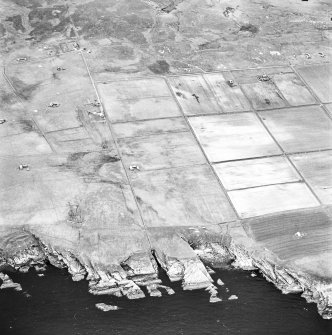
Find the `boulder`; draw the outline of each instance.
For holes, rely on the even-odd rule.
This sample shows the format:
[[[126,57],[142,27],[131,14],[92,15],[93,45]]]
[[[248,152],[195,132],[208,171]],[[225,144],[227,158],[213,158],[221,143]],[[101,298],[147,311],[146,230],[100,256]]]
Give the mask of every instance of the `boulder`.
[[[236,300],[239,298],[235,295],[231,295],[228,299],[229,300]]]
[[[98,303],[94,305],[97,306],[95,307],[105,312],[113,310],[113,311],[115,310],[119,310],[120,308],[118,306],[105,304],[106,303]]]

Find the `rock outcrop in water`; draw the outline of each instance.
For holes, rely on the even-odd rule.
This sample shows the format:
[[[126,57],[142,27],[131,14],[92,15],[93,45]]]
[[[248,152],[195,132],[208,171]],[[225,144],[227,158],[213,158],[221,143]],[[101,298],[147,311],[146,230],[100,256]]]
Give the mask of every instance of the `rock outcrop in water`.
[[[99,309],[105,312],[113,310],[113,311],[115,310],[119,310],[120,308],[118,306],[110,305],[103,303],[98,303],[94,306]]]
[[[8,275],[1,272],[0,273],[0,278],[2,281],[2,286],[1,284],[0,289],[5,289],[12,288],[16,290],[17,291],[21,291],[22,289],[21,285],[19,283],[15,283]]]

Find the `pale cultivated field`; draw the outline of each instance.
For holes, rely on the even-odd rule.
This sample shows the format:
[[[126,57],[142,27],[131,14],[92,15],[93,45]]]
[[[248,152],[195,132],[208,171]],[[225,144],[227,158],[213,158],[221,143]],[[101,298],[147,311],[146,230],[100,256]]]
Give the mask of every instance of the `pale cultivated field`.
[[[78,206],[82,236],[96,227],[103,239],[109,241],[104,229],[111,229],[112,233],[121,227],[133,232],[150,227],[212,226],[243,219],[332,204],[330,192],[331,166],[330,158],[332,122],[311,91],[315,89],[316,81],[311,87],[289,68],[270,68],[262,70],[240,70],[200,75],[140,78],[97,83],[97,93],[90,83],[81,55],[61,56],[62,66],[75,65],[72,71],[60,73],[64,78],[51,83],[49,73],[58,60],[42,60],[43,73],[35,78],[28,77],[32,67],[41,62],[35,62],[26,68],[20,64],[17,70],[12,63],[8,76],[20,75],[28,86],[42,81],[29,100],[29,114],[0,126],[2,166],[12,177],[6,180],[2,189],[2,218],[6,224],[14,225],[22,222],[36,226],[58,222],[63,227],[74,225],[68,221],[70,206]],[[102,103],[106,121],[92,113],[100,110],[90,104],[98,94]],[[20,163],[30,164],[31,171],[17,170]],[[264,71],[271,79],[267,82],[257,79]],[[60,106],[55,108],[48,107],[49,101],[59,101]],[[78,87],[70,84],[73,77],[80,78]],[[232,88],[226,81],[231,79],[236,83]]]

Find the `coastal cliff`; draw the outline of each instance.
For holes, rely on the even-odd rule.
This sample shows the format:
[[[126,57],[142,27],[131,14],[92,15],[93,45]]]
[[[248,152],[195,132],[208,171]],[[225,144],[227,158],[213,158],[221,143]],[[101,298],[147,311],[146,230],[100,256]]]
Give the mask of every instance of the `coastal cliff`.
[[[94,261],[72,249],[55,247],[23,228],[10,231],[2,243],[0,256],[1,268],[8,265],[21,272],[26,272],[30,268],[34,267],[37,271],[43,271],[48,264],[52,265],[58,268],[67,268],[72,277],[73,281],[89,280],[89,293],[96,295],[111,295],[133,299],[144,298],[146,290],[150,296],[159,297],[163,294],[174,294],[172,288],[164,285],[158,277],[159,271],[165,271],[171,282],[176,281],[181,281],[184,290],[205,289],[209,292],[211,302],[222,301],[218,297],[218,283],[214,283],[210,275],[211,268],[228,267],[249,271],[258,270],[266,279],[272,283],[284,294],[300,294],[309,302],[313,302],[317,304],[319,314],[326,319],[332,318],[332,285],[330,281],[303,272],[300,268],[279,259],[276,255],[249,239],[241,225],[231,225],[217,233],[204,229],[196,229],[195,233],[189,230],[183,229],[168,234],[168,238],[159,239],[155,237],[156,244],[154,250],[137,251],[117,264],[103,264]],[[2,275],[3,288],[12,287],[16,289],[19,283],[13,283],[7,275]]]

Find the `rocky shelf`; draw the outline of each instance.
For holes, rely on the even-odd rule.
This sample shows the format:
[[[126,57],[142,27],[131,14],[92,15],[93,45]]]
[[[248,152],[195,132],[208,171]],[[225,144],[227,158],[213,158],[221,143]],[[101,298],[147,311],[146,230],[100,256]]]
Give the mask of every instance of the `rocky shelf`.
[[[88,258],[82,251],[54,246],[48,240],[31,233],[23,228],[12,231],[5,237],[6,245],[1,244],[1,267],[9,265],[22,272],[26,272],[29,268],[33,267],[38,271],[43,271],[48,264],[61,268],[67,268],[72,277],[73,281],[89,280],[89,293],[96,295],[113,295],[119,297],[123,296],[129,299],[137,299],[146,297],[141,288],[145,286],[150,296],[159,297],[163,294],[175,294],[171,288],[162,284],[158,276],[160,269],[164,270],[171,281],[181,281],[183,290],[206,289],[210,296],[210,302],[218,302],[222,300],[218,298],[218,286],[223,285],[222,278],[214,283],[209,273],[212,267],[224,267],[229,266],[248,271],[257,270],[269,281],[273,283],[283,294],[300,293],[307,301],[316,303],[320,314],[327,319],[332,317],[332,286],[331,281],[303,271],[296,263],[282,261],[274,254],[249,238],[240,224],[232,224],[219,233],[203,229],[194,233],[186,229],[179,229],[167,232],[167,237],[153,245],[154,249],[137,251],[117,264],[104,264]],[[2,274],[0,278],[3,282],[1,289],[12,287],[19,291],[21,285],[12,282],[7,275]],[[178,254],[173,254],[176,247]]]

